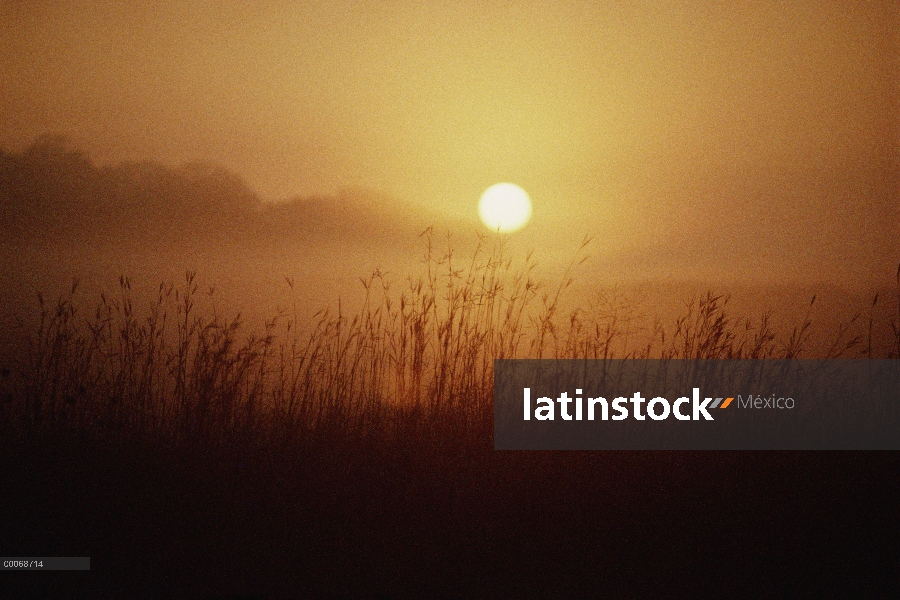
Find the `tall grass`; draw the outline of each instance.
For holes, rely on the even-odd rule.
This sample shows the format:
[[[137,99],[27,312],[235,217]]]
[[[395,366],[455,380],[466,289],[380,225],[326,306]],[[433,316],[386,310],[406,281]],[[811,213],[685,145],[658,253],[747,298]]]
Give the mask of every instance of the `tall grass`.
[[[535,277],[535,262],[530,254],[520,265],[507,256],[502,241],[482,239],[471,256],[461,261],[450,248],[438,251],[428,230],[424,233],[424,274],[399,284],[377,271],[361,281],[365,299],[360,310],[348,316],[342,309],[318,311],[310,321],[300,321],[296,305],[269,318],[261,332],[245,332],[239,315],[231,319],[197,309],[197,276],[189,271],[180,285],[161,284],[145,312],[135,310],[129,278],[121,277],[115,295],[102,294],[92,313],[80,313],[76,284],[53,304],[38,295],[39,321],[21,358],[3,370],[3,424],[14,431],[69,431],[107,439],[151,437],[187,447],[199,444],[226,446],[253,439],[273,439],[291,445],[324,438],[356,439],[394,437],[415,430],[426,436],[489,440],[492,423],[493,360],[505,358],[656,358],[763,359],[803,357],[812,327],[810,313],[783,338],[771,326],[771,312],[754,319],[732,316],[727,296],[710,293],[686,302],[682,316],[669,326],[654,321],[640,343],[630,341],[636,321],[631,306],[609,299],[587,309],[562,310],[562,300],[585,256],[586,240],[557,285],[547,288]],[[838,328],[824,357],[873,356],[872,345],[876,296],[861,334],[859,315]],[[885,357],[900,357],[900,318],[891,324],[896,343]]]

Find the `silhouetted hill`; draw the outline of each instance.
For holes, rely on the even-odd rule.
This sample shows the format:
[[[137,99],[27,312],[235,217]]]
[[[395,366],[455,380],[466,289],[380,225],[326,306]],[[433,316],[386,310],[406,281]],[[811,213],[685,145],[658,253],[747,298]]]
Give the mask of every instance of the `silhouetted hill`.
[[[248,246],[319,243],[390,243],[392,236],[419,232],[426,221],[409,218],[409,212],[393,200],[363,191],[345,192],[333,197],[299,198],[282,203],[264,203],[240,177],[214,164],[194,162],[173,169],[150,161],[97,168],[86,155],[59,136],[43,136],[21,154],[0,152],[0,230],[5,238],[19,243],[44,244],[59,242],[97,246],[154,243],[188,245],[198,242]]]

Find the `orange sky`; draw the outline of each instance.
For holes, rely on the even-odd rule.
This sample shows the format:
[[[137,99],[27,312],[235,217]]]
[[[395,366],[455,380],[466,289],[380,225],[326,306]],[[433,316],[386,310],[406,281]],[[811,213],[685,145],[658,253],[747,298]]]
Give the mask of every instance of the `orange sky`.
[[[26,2],[2,0],[0,12],[0,148],[18,151],[46,131],[67,134],[98,163],[149,159],[171,164],[197,159],[215,161],[239,174],[267,201],[361,187],[475,225],[479,192],[496,181],[514,181],[528,190],[535,203],[533,222],[518,237],[525,244],[572,247],[585,233],[596,237],[599,259],[656,277],[675,271],[686,277],[884,279],[898,261],[900,140],[898,89],[900,12],[894,2],[438,2],[206,2],[192,1]]]

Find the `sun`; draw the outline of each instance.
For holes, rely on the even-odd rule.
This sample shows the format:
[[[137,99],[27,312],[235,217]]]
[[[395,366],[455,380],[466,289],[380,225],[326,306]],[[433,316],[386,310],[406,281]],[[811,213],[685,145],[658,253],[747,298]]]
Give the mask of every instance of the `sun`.
[[[531,216],[532,209],[530,197],[521,187],[511,183],[498,183],[487,188],[481,196],[479,204],[479,214],[482,221],[489,229],[503,233],[509,233],[520,229],[527,224]]]

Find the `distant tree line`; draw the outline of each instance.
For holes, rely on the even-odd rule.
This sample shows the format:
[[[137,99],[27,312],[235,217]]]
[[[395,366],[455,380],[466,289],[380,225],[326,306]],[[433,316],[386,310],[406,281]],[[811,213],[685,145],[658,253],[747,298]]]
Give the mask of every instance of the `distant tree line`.
[[[99,167],[64,137],[48,135],[39,138],[21,153],[10,153],[0,150],[0,232],[6,239],[21,242],[51,242],[119,243],[130,240],[176,243],[188,241],[250,243],[333,239],[348,241],[389,233],[397,226],[388,214],[362,196],[344,195],[336,197],[302,198],[280,203],[264,203],[240,177],[217,165],[201,162],[188,163],[172,169],[155,162],[135,162]]]

